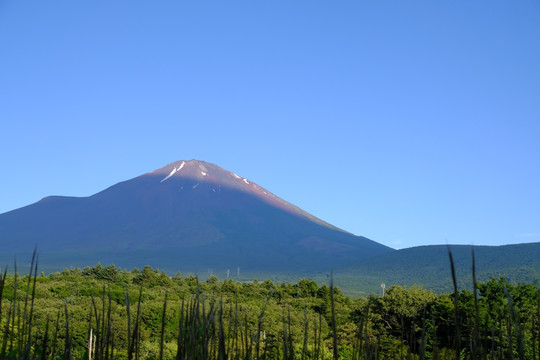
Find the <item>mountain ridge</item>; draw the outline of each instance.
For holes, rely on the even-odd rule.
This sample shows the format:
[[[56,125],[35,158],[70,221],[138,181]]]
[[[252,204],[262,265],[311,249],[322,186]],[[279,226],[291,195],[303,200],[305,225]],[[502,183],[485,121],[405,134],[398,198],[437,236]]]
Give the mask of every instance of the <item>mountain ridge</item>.
[[[474,248],[476,268],[476,276],[478,281],[487,281],[492,277],[496,278],[503,277],[514,283],[523,282],[531,283],[540,279],[540,242],[532,243],[513,244],[493,246],[479,245],[426,245],[397,250],[393,252],[379,255],[348,264],[335,269],[336,282],[342,286],[359,289],[367,293],[380,291],[380,284],[408,286],[417,285],[439,292],[452,292],[452,282],[448,250],[452,252],[459,288],[472,288],[472,252]]]

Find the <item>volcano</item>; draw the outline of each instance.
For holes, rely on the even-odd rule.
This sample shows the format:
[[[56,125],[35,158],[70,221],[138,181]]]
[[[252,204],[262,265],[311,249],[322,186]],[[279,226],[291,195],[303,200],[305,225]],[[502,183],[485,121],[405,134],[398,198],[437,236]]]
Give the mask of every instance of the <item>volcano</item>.
[[[329,224],[282,199],[248,179],[210,163],[196,160],[181,160],[159,169],[117,184],[89,197],[73,197],[51,196],[31,205],[5,213],[0,215],[0,245],[2,249],[2,261],[6,261],[5,257],[31,252],[36,245],[40,256],[40,267],[51,268],[91,265],[98,262],[127,267],[138,267],[149,265],[172,271],[180,270],[194,272],[240,268],[255,272],[323,271],[340,265],[392,251],[392,249],[364,237],[354,235]]]

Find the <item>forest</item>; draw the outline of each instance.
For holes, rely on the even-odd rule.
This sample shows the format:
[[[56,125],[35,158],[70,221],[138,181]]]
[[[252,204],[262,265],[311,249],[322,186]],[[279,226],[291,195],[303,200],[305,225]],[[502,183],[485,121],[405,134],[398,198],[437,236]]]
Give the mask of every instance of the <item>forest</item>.
[[[147,266],[142,269],[124,270],[113,265],[70,269],[47,275],[38,271],[37,261],[33,258],[27,275],[22,275],[15,269],[4,269],[0,275],[0,359],[87,359],[92,360],[125,359],[129,360],[152,359],[284,359],[352,359],[540,359],[540,287],[535,283],[512,284],[503,278],[493,278],[486,282],[474,283],[471,290],[455,288],[452,293],[436,293],[418,286],[407,287],[388,285],[383,293],[354,299],[346,296],[329,280],[329,284],[319,284],[311,280],[303,279],[294,284],[276,283],[271,280],[243,282],[211,276],[203,282],[195,276],[178,273],[173,276]]]

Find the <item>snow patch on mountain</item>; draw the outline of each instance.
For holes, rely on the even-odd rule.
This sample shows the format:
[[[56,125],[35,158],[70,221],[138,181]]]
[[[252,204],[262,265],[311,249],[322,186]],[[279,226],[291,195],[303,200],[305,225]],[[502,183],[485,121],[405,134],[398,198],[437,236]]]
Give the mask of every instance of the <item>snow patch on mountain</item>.
[[[164,178],[159,182],[163,182],[165,181],[175,174],[175,173],[179,171],[184,167],[185,163],[184,161],[183,161],[178,168],[173,168],[173,170]]]

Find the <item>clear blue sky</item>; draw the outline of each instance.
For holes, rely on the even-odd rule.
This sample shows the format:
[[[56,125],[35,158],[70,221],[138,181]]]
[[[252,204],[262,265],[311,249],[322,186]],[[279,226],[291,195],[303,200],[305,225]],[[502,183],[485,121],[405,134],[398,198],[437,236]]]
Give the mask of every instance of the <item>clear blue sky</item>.
[[[235,1],[37,1],[1,0],[0,11],[0,213],[30,204],[48,195],[86,196],[177,160],[194,158],[212,162],[251,180],[317,216],[348,231],[397,248],[428,244],[503,244],[540,241],[540,1],[517,1]]]

